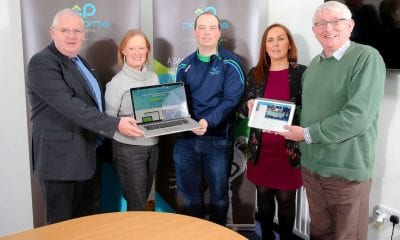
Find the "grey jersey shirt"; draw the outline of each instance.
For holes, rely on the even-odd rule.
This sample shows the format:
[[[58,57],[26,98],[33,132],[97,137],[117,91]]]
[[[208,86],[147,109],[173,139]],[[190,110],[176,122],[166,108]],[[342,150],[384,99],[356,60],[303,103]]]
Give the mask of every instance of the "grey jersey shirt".
[[[105,111],[107,115],[118,117],[129,116],[133,116],[133,108],[130,93],[130,88],[146,86],[159,84],[159,80],[157,76],[154,72],[150,71],[149,72],[145,66],[141,71],[134,70],[125,63],[120,72],[116,74],[106,86],[105,99]],[[153,145],[158,143],[158,137],[147,138],[141,137],[128,137],[117,132],[116,131],[112,139],[122,143],[134,145]]]

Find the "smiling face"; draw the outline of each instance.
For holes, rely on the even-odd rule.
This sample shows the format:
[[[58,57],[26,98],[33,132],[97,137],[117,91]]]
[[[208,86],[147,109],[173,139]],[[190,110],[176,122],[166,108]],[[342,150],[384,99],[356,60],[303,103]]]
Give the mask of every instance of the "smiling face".
[[[325,56],[330,56],[345,43],[349,40],[352,31],[354,26],[354,21],[351,19],[344,19],[339,12],[332,10],[324,9],[326,10],[321,11],[315,16],[315,20],[314,25],[312,29],[317,39],[320,43],[323,49]]]
[[[271,60],[271,62],[275,62],[288,61],[288,52],[291,47],[290,44],[288,37],[285,31],[280,27],[274,27],[269,30],[269,31],[267,35],[265,44],[266,50],[267,53]]]
[[[218,20],[214,15],[206,13],[198,17],[196,24],[195,35],[195,36],[198,43],[200,52],[205,49],[207,52],[212,51],[217,49],[218,42],[221,36],[221,32],[219,28],[219,24]]]
[[[128,66],[138,71],[141,71],[143,67],[147,60],[147,55],[148,51],[149,51],[147,47],[145,38],[143,36],[139,35],[134,35],[136,36],[131,37],[128,41],[122,52],[126,59],[125,60]]]
[[[84,29],[83,22],[79,15],[73,13],[68,11],[59,13],[57,20],[50,29],[50,34],[53,41],[58,51],[59,51],[64,55],[70,57],[75,57],[79,52],[83,44],[84,38]]]

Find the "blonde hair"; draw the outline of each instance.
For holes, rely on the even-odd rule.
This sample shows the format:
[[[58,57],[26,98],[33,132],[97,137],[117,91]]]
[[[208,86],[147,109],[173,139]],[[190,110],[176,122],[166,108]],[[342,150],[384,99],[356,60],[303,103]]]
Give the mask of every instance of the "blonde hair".
[[[148,50],[146,54],[146,59],[145,64],[148,64],[149,54],[151,50],[151,46],[149,41],[145,33],[140,30],[136,29],[130,29],[132,30],[128,30],[123,37],[120,43],[118,51],[118,64],[122,66],[124,63],[124,55],[122,51],[123,51],[128,43],[128,41],[132,38],[136,36],[141,36],[145,39],[146,45],[146,47]]]

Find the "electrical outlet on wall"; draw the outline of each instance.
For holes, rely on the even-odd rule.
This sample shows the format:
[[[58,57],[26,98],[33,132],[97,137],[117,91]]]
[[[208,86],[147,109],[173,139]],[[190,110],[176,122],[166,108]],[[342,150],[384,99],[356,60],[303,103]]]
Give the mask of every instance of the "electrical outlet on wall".
[[[376,214],[375,218],[374,225],[377,229],[380,229],[383,225],[385,221],[386,218],[387,220],[387,213],[381,209],[380,209],[377,207],[375,211],[375,216]]]
[[[378,204],[376,208],[376,222],[378,223],[389,222],[389,220],[391,215],[394,215],[400,218],[400,211],[397,211],[393,209],[387,207],[381,204]],[[380,225],[382,224],[377,224]]]

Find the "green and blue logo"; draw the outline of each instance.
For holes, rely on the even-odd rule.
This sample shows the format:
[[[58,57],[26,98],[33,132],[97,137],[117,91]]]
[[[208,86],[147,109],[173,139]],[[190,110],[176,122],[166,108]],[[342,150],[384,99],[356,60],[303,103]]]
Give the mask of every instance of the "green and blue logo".
[[[90,3],[87,3],[83,5],[82,8],[78,5],[76,5],[71,9],[78,13],[85,19],[89,16],[94,16],[96,12],[96,6],[94,4]]]
[[[215,15],[217,15],[217,9],[213,6],[206,6],[204,9],[198,8],[194,11],[194,13],[196,17],[205,12],[210,12]],[[182,22],[182,29],[185,30],[193,30],[194,28],[194,22]],[[225,21],[221,21],[221,30],[224,29],[228,29],[229,27],[229,23]]]
[[[84,22],[84,27],[87,29],[104,28],[108,28],[111,26],[110,21],[104,20],[94,20],[89,18],[94,17],[97,11],[96,5],[92,3],[87,3],[82,6],[82,7],[78,5],[73,6],[72,9],[78,13],[83,18]]]
[[[195,15],[198,16],[203,13],[206,12],[210,12],[215,15],[217,15],[217,11],[215,7],[211,6],[208,6],[203,9],[197,8],[195,11]]]

